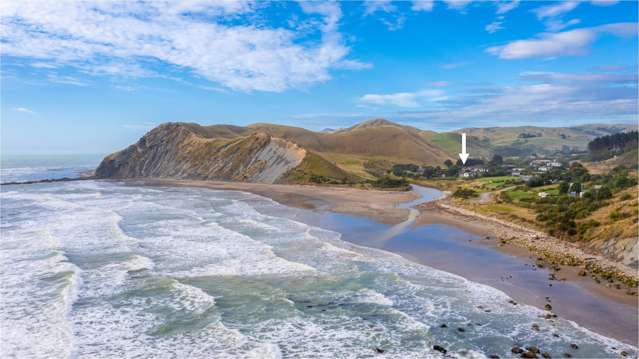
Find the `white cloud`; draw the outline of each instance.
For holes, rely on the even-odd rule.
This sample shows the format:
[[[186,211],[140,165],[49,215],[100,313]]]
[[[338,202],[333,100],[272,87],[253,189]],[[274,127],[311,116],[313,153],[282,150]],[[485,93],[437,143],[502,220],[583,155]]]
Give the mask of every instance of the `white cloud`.
[[[554,17],[559,15],[573,10],[579,5],[579,1],[566,1],[562,2],[556,3],[552,5],[543,6],[536,9],[534,11],[539,19],[542,19],[550,17]]]
[[[579,19],[573,19],[565,22],[561,20],[561,16],[577,8],[584,1],[567,1],[563,2],[560,2],[550,5],[540,7],[533,10],[536,14],[538,19],[545,20],[545,25],[547,30],[553,32],[559,31],[570,26],[577,25],[580,21]],[[597,6],[607,6],[615,4],[618,0],[591,0],[590,3]]]
[[[50,69],[54,69],[58,67],[54,64],[43,62],[34,62],[29,65],[32,67],[37,68]]]
[[[60,75],[53,73],[46,75],[47,80],[50,82],[65,85],[69,85],[83,87],[89,86],[91,84],[83,80],[76,77],[64,75]]]
[[[234,90],[247,91],[282,91],[305,86],[330,79],[330,70],[341,64],[350,64],[346,58],[349,51],[337,29],[342,10],[338,3],[301,3],[301,7],[309,16],[321,16],[320,39],[316,41],[298,40],[296,33],[283,27],[277,28],[251,24],[256,7],[268,5],[243,1],[210,1],[198,0],[186,2],[152,1],[131,2],[17,1],[5,1],[0,6],[0,38],[3,42],[3,55],[30,58],[42,63],[48,62],[77,68],[84,72],[136,76],[162,75],[147,64],[161,62],[177,70],[188,71]],[[226,21],[242,19],[242,15],[248,17],[248,21]]]
[[[364,103],[374,105],[389,105],[407,108],[413,108],[421,106],[425,102],[433,102],[442,101],[446,99],[444,90],[430,89],[414,92],[404,92],[388,94],[367,94],[359,98],[359,100]]]
[[[407,112],[402,112],[400,117],[425,120],[450,121],[465,124],[471,121],[477,126],[483,123],[495,123],[495,121],[522,122],[550,123],[576,121],[620,121],[636,119],[638,110],[637,81],[637,73],[571,73],[549,72],[524,72],[519,75],[524,83],[488,89],[480,92],[469,91],[456,96],[449,94],[449,100],[439,103],[440,107],[431,110]]]
[[[543,33],[532,39],[514,41],[502,46],[497,46],[491,47],[486,50],[489,53],[497,56],[502,59],[519,59],[535,57],[552,57],[570,55],[582,55],[587,53],[589,45],[594,41],[599,34],[607,33],[619,36],[631,36],[636,35],[637,29],[637,24],[633,23],[616,23],[589,28],[583,28],[557,33]]]
[[[416,11],[425,11],[429,12],[433,10],[434,4],[434,0],[416,0],[412,2],[411,10]]]
[[[536,81],[544,83],[567,83],[576,86],[585,83],[592,85],[600,84],[615,85],[623,84],[628,85],[636,85],[637,79],[637,74],[625,73],[589,73],[581,74],[535,71],[521,72],[520,77],[525,80],[532,81]]]
[[[356,70],[363,70],[370,69],[374,67],[373,64],[367,63],[362,62],[354,60],[344,60],[335,64],[334,67],[339,69]]]
[[[485,30],[489,33],[494,33],[503,29],[504,29],[503,25],[504,21],[504,14],[516,8],[519,4],[519,0],[514,0],[510,1],[499,1],[495,2],[497,7],[496,14],[498,15],[496,19],[491,23],[485,26]]]
[[[381,11],[382,14],[377,16],[377,19],[385,25],[389,31],[395,31],[400,29],[404,26],[406,19],[403,13],[399,12],[397,7],[389,0],[369,0],[364,2],[365,11],[364,12],[364,16],[368,16]]]
[[[391,0],[368,0],[364,2],[365,11],[364,9],[364,15],[367,16],[379,11],[386,12],[394,12],[398,9],[393,5]]]
[[[499,14],[504,14],[516,8],[519,4],[519,0],[513,0],[511,1],[501,1],[496,3],[497,7],[497,9],[496,13]]]
[[[472,2],[472,0],[444,0],[448,7],[452,9],[461,10],[465,8],[468,4]]]
[[[582,21],[579,19],[572,19],[568,21],[564,22],[560,20],[554,19],[549,19],[549,20],[545,22],[546,28],[548,31],[555,32],[559,31],[571,26],[579,24]]]
[[[30,115],[32,115],[36,113],[32,110],[25,107],[17,107],[13,109],[17,112],[18,112]]]
[[[497,20],[485,26],[485,30],[491,34],[503,29],[503,25],[502,27],[503,22],[501,20]]]

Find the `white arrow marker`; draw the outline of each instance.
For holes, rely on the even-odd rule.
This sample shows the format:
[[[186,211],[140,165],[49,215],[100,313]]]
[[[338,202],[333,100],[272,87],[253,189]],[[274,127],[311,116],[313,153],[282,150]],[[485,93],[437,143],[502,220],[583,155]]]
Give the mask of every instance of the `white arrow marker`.
[[[466,133],[462,133],[462,153],[459,153],[460,158],[463,164],[465,164],[466,160],[467,160],[469,155],[466,151]]]

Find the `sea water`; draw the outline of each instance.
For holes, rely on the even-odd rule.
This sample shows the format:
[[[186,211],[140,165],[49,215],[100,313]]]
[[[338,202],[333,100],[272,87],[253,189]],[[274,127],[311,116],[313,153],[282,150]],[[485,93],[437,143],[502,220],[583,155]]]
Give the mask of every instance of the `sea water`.
[[[19,182],[37,181],[49,179],[74,178],[78,177],[96,168],[103,156],[98,154],[51,155],[14,155],[2,153],[0,157],[0,183]]]
[[[511,356],[511,347],[533,345],[557,358],[568,352],[574,357],[618,357],[621,350],[636,356],[636,349],[562,319],[543,320],[545,312],[530,306],[509,303],[510,298],[496,289],[410,261],[388,252],[362,247],[343,241],[339,233],[300,223],[291,215],[295,210],[259,196],[242,192],[181,188],[132,186],[115,182],[79,181],[71,182],[2,186],[1,203],[0,277],[2,305],[0,309],[0,357],[9,358],[343,358],[368,357],[413,358],[442,357],[432,346],[440,345],[453,357]]]

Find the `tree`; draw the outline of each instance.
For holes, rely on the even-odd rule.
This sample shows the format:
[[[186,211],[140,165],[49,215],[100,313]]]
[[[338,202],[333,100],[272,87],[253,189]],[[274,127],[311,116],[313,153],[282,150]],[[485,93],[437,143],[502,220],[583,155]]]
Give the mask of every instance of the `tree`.
[[[635,130],[630,132],[623,132],[596,138],[589,143],[588,146],[590,157],[593,161],[601,161],[637,148],[639,137],[639,133]]]
[[[503,165],[503,157],[497,154],[495,154],[492,158],[490,162],[491,165],[499,166]]]
[[[448,159],[444,161],[444,165],[448,168],[451,168],[449,167],[453,166],[453,162],[449,159]]]
[[[530,178],[527,182],[527,186],[530,187],[536,187],[543,186],[544,184],[544,180],[540,177],[535,176],[535,177]]]
[[[559,186],[559,192],[560,194],[564,194],[568,193],[570,186],[571,185],[567,182],[561,182]]]
[[[574,183],[573,182],[570,188],[571,192],[580,193],[582,191],[582,187],[581,183],[577,182]]]
[[[597,199],[600,200],[608,199],[612,197],[612,193],[610,189],[606,186],[602,186],[597,192]]]

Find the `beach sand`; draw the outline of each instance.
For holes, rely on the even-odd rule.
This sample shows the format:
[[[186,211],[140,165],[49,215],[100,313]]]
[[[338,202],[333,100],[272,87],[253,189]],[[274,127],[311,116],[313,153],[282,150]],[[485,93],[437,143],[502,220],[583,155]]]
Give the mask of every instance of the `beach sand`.
[[[624,291],[598,284],[588,277],[578,276],[579,267],[561,266],[559,271],[538,267],[536,255],[519,242],[503,243],[497,239],[506,232],[510,235],[517,234],[518,228],[503,228],[500,224],[459,211],[455,208],[441,206],[446,200],[419,205],[420,213],[411,229],[388,241],[373,241],[379,232],[388,230],[408,217],[409,210],[395,207],[400,203],[412,200],[418,197],[415,193],[317,186],[288,185],[160,179],[128,180],[129,184],[161,186],[182,186],[244,191],[270,198],[285,205],[307,210],[309,215],[299,220],[343,233],[345,239],[360,245],[376,247],[397,253],[413,261],[462,276],[470,280],[495,287],[505,292],[518,302],[529,304],[543,309],[546,304],[551,304],[553,313],[576,322],[599,333],[636,345],[638,332],[637,318],[639,314],[636,295],[627,295]],[[524,233],[519,237],[528,238],[530,233]]]
[[[260,195],[274,200],[282,204],[298,208],[323,210],[351,214],[368,217],[385,224],[395,224],[403,221],[409,214],[409,209],[396,208],[397,204],[415,199],[418,195],[410,191],[389,191],[360,189],[344,187],[335,187],[300,185],[287,185],[234,182],[161,179],[145,179],[141,180],[127,180],[126,182],[132,184],[163,186],[176,186],[199,187],[214,189],[243,191]]]

